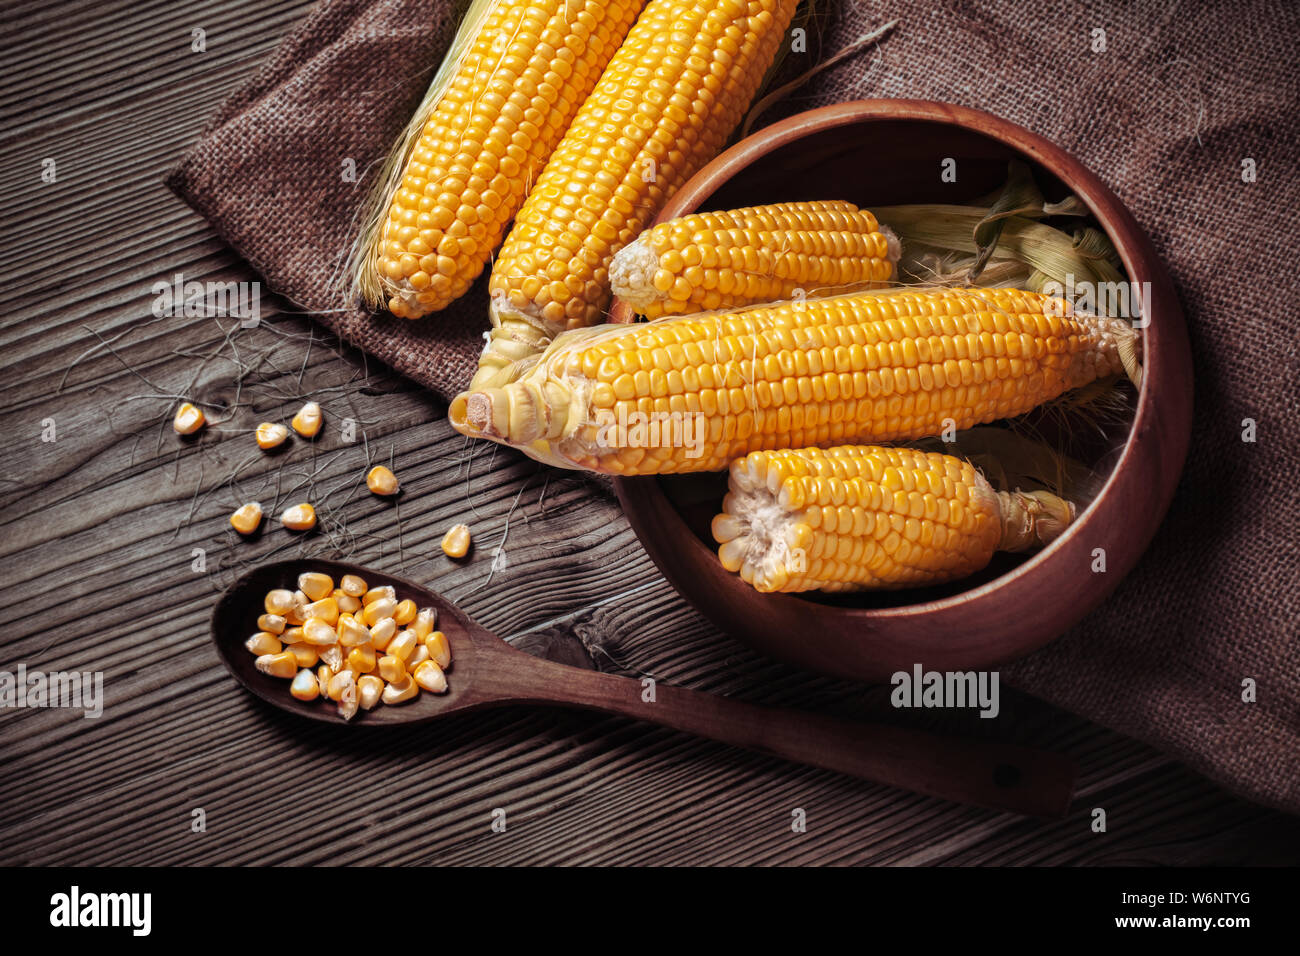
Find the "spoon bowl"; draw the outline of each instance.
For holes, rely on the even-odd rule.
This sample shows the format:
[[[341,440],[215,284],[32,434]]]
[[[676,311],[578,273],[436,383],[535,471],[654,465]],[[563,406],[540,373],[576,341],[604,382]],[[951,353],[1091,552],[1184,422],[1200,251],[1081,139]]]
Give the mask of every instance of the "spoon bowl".
[[[460,609],[437,593],[405,579],[378,571],[323,559],[297,559],[264,564],[243,575],[218,601],[212,620],[212,637],[222,662],[240,684],[256,696],[281,709],[315,720],[337,724],[382,725],[417,723],[484,704],[472,691],[478,651],[474,630],[511,653],[508,646],[470,621]],[[244,647],[244,640],[257,631],[256,620],[265,610],[263,602],[267,591],[279,588],[295,589],[298,576],[306,572],[327,573],[337,583],[345,573],[361,575],[370,587],[392,585],[400,599],[410,598],[419,606],[436,608],[438,629],[445,634],[451,647],[452,663],[447,673],[448,691],[439,695],[422,691],[416,699],[400,705],[377,704],[372,710],[360,710],[350,722],[340,717],[332,700],[299,701],[289,693],[289,681],[261,673],[255,666],[255,656]]]

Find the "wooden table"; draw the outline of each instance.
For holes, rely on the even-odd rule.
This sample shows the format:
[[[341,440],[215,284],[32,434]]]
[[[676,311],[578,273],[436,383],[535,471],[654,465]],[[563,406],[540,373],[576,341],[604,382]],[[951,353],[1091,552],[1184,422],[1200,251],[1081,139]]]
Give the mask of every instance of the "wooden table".
[[[106,702],[99,720],[65,708],[0,710],[0,863],[83,864],[452,863],[874,864],[1259,863],[1296,859],[1300,821],[1241,801],[1145,746],[1019,694],[1004,693],[1002,720],[928,719],[954,732],[998,734],[1075,754],[1084,766],[1075,812],[1049,824],[950,805],[612,718],[521,708],[382,734],[308,725],[259,705],[220,666],[206,632],[214,597],[239,569],[274,555],[342,555],[429,582],[510,641],[569,662],[752,700],[860,718],[891,715],[885,692],[789,672],[721,636],[674,594],[647,559],[603,483],[547,470],[504,449],[468,444],[448,427],[440,401],[336,342],[274,295],[264,297],[262,326],[240,330],[236,319],[152,316],[153,283],[172,279],[252,281],[257,278],[161,181],[221,101],[246,79],[310,4],[305,0],[178,4],[161,0],[18,4],[0,42],[3,254],[3,501],[0,588],[9,619],[0,638],[0,669],[102,671]],[[273,517],[287,504],[310,498],[322,512],[322,533],[300,540],[275,526],[254,543],[236,541],[226,516],[252,497]],[[285,421],[308,396],[321,402],[328,418],[322,439],[271,458],[256,451],[249,432],[259,420]],[[202,402],[212,422],[196,442],[178,440],[169,421],[180,398]],[[391,462],[406,490],[395,502],[372,498],[361,483],[369,462]],[[461,520],[474,528],[475,559],[455,566],[436,549],[445,528]],[[337,826],[303,841],[293,821],[331,806]],[[1092,807],[1108,809],[1108,833],[1090,832]],[[791,832],[793,809],[807,812],[807,833]],[[206,53],[191,51],[192,29],[205,30]],[[357,423],[357,443],[342,441],[343,419]],[[493,810],[506,810],[506,832],[492,832]],[[42,181],[45,159],[54,160],[55,182]]]

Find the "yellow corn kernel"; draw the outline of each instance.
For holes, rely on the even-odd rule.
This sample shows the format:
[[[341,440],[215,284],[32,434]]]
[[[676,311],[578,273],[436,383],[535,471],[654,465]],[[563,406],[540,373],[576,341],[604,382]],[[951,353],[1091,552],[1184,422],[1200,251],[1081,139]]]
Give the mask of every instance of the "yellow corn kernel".
[[[463,558],[468,552],[471,542],[471,532],[466,524],[457,524],[447,531],[441,543],[441,548],[446,555],[454,559]]]
[[[341,590],[348,596],[359,598],[366,594],[368,589],[365,580],[355,575],[348,574],[343,576],[340,583]]]
[[[384,651],[397,632],[396,622],[391,618],[383,618],[377,622],[375,626],[369,629],[370,641],[372,647],[379,651]]]
[[[296,699],[307,702],[315,700],[320,696],[320,686],[316,677],[310,669],[303,669],[296,674],[290,686],[290,692]]]
[[[360,676],[357,680],[359,706],[365,710],[370,710],[380,702],[385,685],[383,680],[379,677],[369,674]]]
[[[288,437],[289,429],[284,424],[264,422],[257,426],[255,432],[256,444],[263,450],[273,449],[284,443]]]
[[[293,592],[294,596],[294,604],[285,615],[286,621],[290,626],[301,626],[306,622],[307,616],[304,612],[307,602],[304,595],[299,591]]]
[[[242,535],[249,535],[257,531],[261,524],[263,514],[260,504],[256,502],[250,502],[241,506],[232,513],[229,520],[233,528]]]
[[[423,661],[430,659],[430,655],[426,646],[422,643],[417,643],[413,649],[410,655],[405,661],[405,665],[409,673],[413,673]]]
[[[399,603],[391,598],[383,597],[364,606],[363,613],[363,623],[372,627],[384,618],[392,618]]]
[[[397,682],[406,677],[407,673],[404,661],[401,657],[386,655],[379,659],[378,664],[379,676],[389,683]]]
[[[388,655],[397,657],[405,661],[410,657],[418,643],[413,631],[406,629],[397,633],[388,644],[385,650]]]
[[[355,675],[351,670],[345,669],[334,674],[328,681],[326,695],[330,700],[339,701],[344,691],[348,686],[355,685]]]
[[[874,215],[846,201],[835,200],[785,203],[695,214],[656,224],[614,255],[609,272],[612,292],[638,312],[650,318],[738,307],[792,298],[797,292],[822,297],[851,289],[877,287],[892,277],[900,249],[897,239],[880,228]]]
[[[445,674],[439,666],[432,660],[426,660],[417,667],[413,674],[414,679],[422,689],[435,693],[442,693],[446,691],[448,686]]]
[[[186,402],[181,405],[175,414],[173,425],[174,431],[180,435],[189,435],[193,434],[203,427],[206,421],[205,416],[201,409],[190,403]]]
[[[359,701],[358,688],[355,681],[343,690],[338,705],[337,712],[345,721],[349,721],[358,713]]]
[[[339,639],[335,626],[326,621],[312,618],[303,625],[304,641],[315,646],[323,646],[337,644]]]
[[[335,644],[331,644],[318,647],[320,662],[329,667],[332,672],[336,673],[342,670],[344,666],[345,660],[341,645]]]
[[[435,608],[431,607],[420,608],[410,628],[415,631],[417,638],[423,642],[435,629],[437,622],[437,613]]]
[[[396,590],[391,586],[377,586],[366,591],[362,598],[363,606],[367,606],[378,600],[385,599],[396,601]]]
[[[383,703],[391,705],[406,702],[418,696],[420,689],[419,685],[408,675],[404,675],[400,680],[390,681],[384,689],[381,696]]]
[[[293,678],[298,670],[296,660],[293,654],[283,651],[275,654],[268,654],[257,657],[254,663],[257,670],[271,676],[283,678]]]
[[[316,511],[310,503],[301,503],[285,510],[281,517],[282,524],[288,529],[298,531],[306,531],[315,527],[317,520]]]
[[[337,672],[335,668],[327,664],[322,663],[317,669],[316,674],[318,682],[318,688],[320,696],[327,696],[328,687],[330,682]]]
[[[340,588],[335,588],[331,595],[334,599],[340,612],[352,614],[358,611],[363,607],[359,598],[347,594]]]
[[[445,670],[451,665],[452,657],[450,643],[443,631],[434,631],[425,639],[424,644],[428,649],[432,660]]]
[[[332,579],[329,575],[316,572],[304,572],[298,576],[298,589],[302,591],[308,600],[312,602],[317,602],[331,596],[334,586]]]
[[[327,692],[327,696],[338,703],[338,714],[346,720],[350,720],[357,713],[359,701],[357,689],[356,676],[352,670],[344,670],[333,676],[329,682]]]
[[[305,640],[305,636],[302,625],[293,625],[288,627],[281,633],[280,638],[285,645],[300,643]]]
[[[283,649],[282,643],[277,636],[268,632],[260,631],[250,637],[245,643],[246,648],[256,656],[271,655],[279,654]]]
[[[286,589],[275,589],[268,592],[264,600],[265,611],[269,614],[285,616],[295,607],[293,592]]]
[[[451,403],[451,423],[461,431],[524,448],[532,457],[560,466],[623,475],[723,470],[735,459],[759,450],[909,441],[1022,414],[1068,390],[1122,370],[1120,342],[1132,343],[1137,334],[1127,322],[1062,310],[1059,298],[1004,288],[945,288],[861,293],[724,312],[674,316],[650,323],[600,326],[560,342],[516,382],[459,396]]]
[[[293,654],[299,668],[312,668],[318,664],[320,656],[318,647],[304,642],[286,645],[285,650]]]
[[[417,615],[418,609],[414,601],[409,599],[404,599],[397,604],[391,616],[392,616],[396,624],[404,627],[414,621]]]
[[[346,662],[349,668],[359,674],[365,674],[375,669],[377,662],[376,652],[368,646],[358,646],[352,648],[347,655]]]
[[[317,402],[308,402],[292,417],[291,424],[295,432],[306,438],[313,438],[319,433],[323,420],[322,410]]]
[[[340,618],[336,628],[340,645],[347,647],[356,647],[368,644],[371,640],[371,632],[350,614],[344,614]]]
[[[339,616],[339,610],[337,604],[332,597],[327,597],[305,605],[302,613],[309,619],[323,620],[332,626],[337,624]]]
[[[287,623],[285,619],[282,615],[267,613],[258,617],[257,624],[259,630],[268,632],[274,635],[279,635],[283,633],[286,627]]]
[[[398,480],[391,470],[383,466],[374,466],[366,476],[366,483],[369,490],[376,495],[385,496],[390,496],[397,493],[399,486]]]

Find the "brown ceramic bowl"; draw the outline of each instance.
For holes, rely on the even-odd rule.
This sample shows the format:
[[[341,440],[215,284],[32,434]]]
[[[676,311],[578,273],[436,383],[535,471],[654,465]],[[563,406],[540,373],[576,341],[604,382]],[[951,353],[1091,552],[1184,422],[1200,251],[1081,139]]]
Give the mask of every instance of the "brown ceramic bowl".
[[[1138,560],[1167,510],[1185,457],[1191,428],[1191,359],[1183,319],[1167,273],[1137,222],[1108,188],[1068,153],[1020,127],[978,110],[924,101],[874,100],[834,105],[788,118],[740,142],[691,179],[666,205],[658,221],[698,211],[793,200],[844,198],[865,207],[924,202],[967,202],[1002,185],[1010,157],[1026,160],[1049,200],[1072,192],[1083,200],[1114,243],[1133,281],[1151,283],[1144,340],[1144,381],[1126,423],[1127,439],[1086,463],[1110,477],[1073,526],[1051,546],[1032,556],[1000,555],[982,575],[941,588],[838,597],[758,593],[720,566],[708,526],[725,490],[725,475],[697,475],[616,479],[615,484],[623,508],[649,554],[676,589],[723,630],[765,654],[808,669],[851,679],[882,680],[917,663],[934,670],[983,669],[1025,655],[1058,636],[1106,598]],[[945,157],[957,159],[957,183],[942,183],[938,172]],[[1105,573],[1093,571],[1096,549],[1105,549]]]

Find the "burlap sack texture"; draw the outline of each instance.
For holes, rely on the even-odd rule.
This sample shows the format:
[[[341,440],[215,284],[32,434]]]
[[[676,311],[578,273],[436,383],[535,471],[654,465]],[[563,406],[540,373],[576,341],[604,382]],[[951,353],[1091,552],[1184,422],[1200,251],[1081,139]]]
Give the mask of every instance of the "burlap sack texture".
[[[855,98],[902,97],[948,101],[994,112],[1057,142],[1102,176],[1135,213],[1170,267],[1187,314],[1197,367],[1195,432],[1178,498],[1149,553],[1110,600],[1070,633],[1004,673],[1009,681],[1048,700],[1160,748],[1249,798],[1293,812],[1300,812],[1300,529],[1297,319],[1287,294],[1297,207],[1300,15],[1294,6],[1257,1],[1200,9],[1153,0],[1107,10],[1083,3],[884,1],[843,4],[821,41],[831,53],[892,18],[900,24],[883,44],[829,70],[763,118],[769,122],[796,110]],[[284,42],[252,81],[229,100],[168,181],[278,291],[344,337],[445,397],[468,381],[486,324],[484,280],[449,310],[420,323],[347,311],[340,275],[367,169],[381,158],[415,106],[455,30],[448,0],[324,0]],[[1259,686],[1256,703],[1241,700],[1246,677]],[[1242,441],[1244,419],[1257,422],[1257,441]],[[358,184],[344,180],[345,161],[356,164]],[[1242,179],[1247,159],[1255,161],[1256,182]]]

